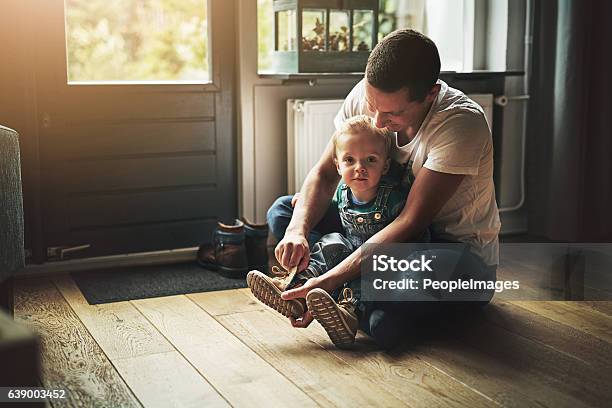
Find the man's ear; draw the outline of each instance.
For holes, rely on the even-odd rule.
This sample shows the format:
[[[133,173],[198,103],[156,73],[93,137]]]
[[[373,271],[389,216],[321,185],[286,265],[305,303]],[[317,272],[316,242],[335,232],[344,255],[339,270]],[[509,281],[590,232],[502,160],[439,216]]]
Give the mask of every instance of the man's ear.
[[[440,91],[441,87],[441,85],[439,84],[435,84],[428,93],[426,99],[427,97],[428,102],[433,102],[437,97]]]
[[[385,164],[382,174],[385,175],[386,175],[390,168],[390,163],[391,159],[389,158],[387,158]]]

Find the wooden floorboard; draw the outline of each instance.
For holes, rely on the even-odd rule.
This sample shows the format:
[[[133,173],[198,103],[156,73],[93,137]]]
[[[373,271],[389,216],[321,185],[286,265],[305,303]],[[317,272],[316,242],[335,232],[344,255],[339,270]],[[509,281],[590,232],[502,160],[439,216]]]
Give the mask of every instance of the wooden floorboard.
[[[520,301],[513,303],[531,312],[545,317],[570,327],[575,328],[600,339],[610,344],[612,343],[612,317],[608,315],[592,309],[591,307],[583,305],[576,301],[559,301],[553,302],[531,301]]]
[[[67,300],[69,304],[86,326],[111,361],[144,355],[168,352],[174,351],[174,347],[150,324],[144,316],[128,302],[119,302],[96,305],[89,305],[79,289],[70,276],[61,276],[54,279],[55,284]]]
[[[89,305],[70,276],[61,276],[55,279],[55,283],[77,315],[83,321],[94,338],[142,403],[147,407],[198,407],[206,401],[206,406],[229,406],[217,392],[184,358],[164,336],[129,302],[120,302],[97,305]]]
[[[594,366],[603,369],[602,374],[608,374],[611,378],[612,360],[612,348],[609,343],[582,331],[542,316],[519,306],[513,302],[501,301],[494,301],[491,305],[483,310],[483,315],[485,319],[516,334],[540,343],[557,351]]]
[[[176,407],[228,407],[229,405],[183,356],[175,351],[162,353],[143,355],[128,359],[120,359],[113,362],[132,390],[139,398],[145,407],[157,407],[161,408]]]
[[[53,407],[137,407],[141,406],[96,342],[53,284],[47,279],[16,281],[16,320],[30,327],[41,337],[41,370],[42,382],[45,387],[55,389],[63,388],[67,390],[67,400],[53,400]]]
[[[374,343],[364,335],[358,337],[357,343],[352,350],[342,350],[335,348],[320,325],[313,323],[311,328],[302,332],[310,339],[318,343],[331,353],[345,362],[368,378],[381,384],[385,391],[403,401],[412,407],[429,407],[433,406],[446,407],[488,407],[495,403],[492,399],[477,390],[466,386],[424,361],[415,354],[407,353],[400,355],[395,355],[379,350]]]
[[[509,331],[476,316],[472,319],[463,318],[461,323],[453,322],[445,329],[438,329],[433,337],[424,339],[410,350],[459,381],[491,397],[498,403],[505,406],[551,406],[558,407],[599,406],[611,397],[608,377],[602,376],[602,370],[537,342]],[[444,322],[439,322],[438,327],[444,327]]]
[[[412,407],[429,407],[433,406],[448,407],[487,407],[494,403],[491,399],[457,381],[428,364],[416,355],[408,353],[400,356],[394,356],[377,348],[374,342],[365,335],[360,332],[354,348],[350,350],[341,350],[333,346],[324,329],[315,320],[309,328],[300,331],[304,336],[318,344],[332,354],[342,360],[367,377],[382,385],[385,391],[403,401]],[[270,316],[279,319],[279,324],[286,324],[287,319],[277,313],[269,312]],[[249,292],[243,292],[242,296],[234,296],[239,301],[245,296],[257,302]]]
[[[418,328],[410,341],[390,352],[379,351],[370,339],[360,333],[355,350],[336,350],[316,321],[308,329],[293,329],[287,320],[255,300],[247,289],[193,294],[91,306],[69,276],[52,280],[17,281],[16,317],[41,334],[43,347],[43,385],[69,388],[71,400],[53,406],[132,406],[159,407],[186,406],[395,406],[428,407],[432,406],[471,407],[493,406],[516,407],[599,407],[612,400],[612,346],[612,302],[537,302],[496,300],[483,310],[434,322],[427,328]]]
[[[215,316],[259,310],[265,310],[267,307],[255,299],[248,288],[243,289],[187,294],[186,296],[204,308],[211,316]]]
[[[267,407],[283,407],[290,406],[307,407],[316,406],[315,402],[305,393],[244,344],[211,316],[185,296],[170,297],[131,301],[178,350],[215,388],[234,407],[248,407],[261,406],[264,401]],[[241,294],[238,292],[225,291],[221,292],[211,292],[211,298],[217,298],[222,292],[225,299],[232,299],[232,293]],[[239,309],[240,303],[234,305]]]
[[[601,313],[603,313],[609,316],[612,316],[612,301],[581,301],[580,303],[585,306],[587,306]]]
[[[290,326],[288,322],[282,324],[266,310],[255,311],[217,316],[219,321],[259,355],[271,364],[295,384],[299,386],[318,403],[324,406],[350,407],[361,406],[407,406],[407,404],[387,392],[381,382],[367,377]]]

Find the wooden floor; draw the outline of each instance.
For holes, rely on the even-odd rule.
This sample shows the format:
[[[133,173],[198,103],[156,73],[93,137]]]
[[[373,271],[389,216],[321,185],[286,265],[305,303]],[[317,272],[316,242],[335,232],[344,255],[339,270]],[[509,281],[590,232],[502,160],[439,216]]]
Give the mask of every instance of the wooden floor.
[[[335,349],[316,322],[306,329],[293,329],[285,319],[261,305],[245,289],[158,298],[91,306],[87,303],[71,277],[16,282],[16,319],[33,328],[42,338],[42,383],[49,388],[67,388],[69,398],[52,406],[89,407],[120,407],[305,406],[403,406],[418,407],[451,406],[480,407],[500,406],[603,407],[612,401],[612,302],[495,302],[468,320],[440,322],[438,330],[424,330],[415,340],[389,352],[381,352],[365,337],[359,337],[355,350],[343,351]]]

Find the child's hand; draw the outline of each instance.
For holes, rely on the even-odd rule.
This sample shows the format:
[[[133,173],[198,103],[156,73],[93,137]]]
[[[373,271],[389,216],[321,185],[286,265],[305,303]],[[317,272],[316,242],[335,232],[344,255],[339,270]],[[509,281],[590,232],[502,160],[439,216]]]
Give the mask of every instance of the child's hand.
[[[295,328],[305,328],[309,326],[309,325],[314,319],[311,312],[310,311],[306,311],[300,318],[296,319],[292,317],[289,318],[292,326]]]
[[[281,298],[284,300],[296,299],[301,298],[305,298],[308,293],[311,290],[315,288],[321,288],[331,293],[335,288],[328,287],[327,282],[321,277],[309,278],[303,285],[286,291],[281,294]],[[290,319],[292,326],[298,328],[306,328],[314,319],[310,311],[306,311],[299,319],[291,318]]]

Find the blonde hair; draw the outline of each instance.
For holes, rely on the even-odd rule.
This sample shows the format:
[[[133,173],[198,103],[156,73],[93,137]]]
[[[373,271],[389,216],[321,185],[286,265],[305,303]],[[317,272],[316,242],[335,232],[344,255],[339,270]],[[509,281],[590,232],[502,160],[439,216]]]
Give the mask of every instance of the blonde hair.
[[[373,119],[365,115],[357,115],[346,120],[336,132],[332,135],[332,141],[334,148],[334,154],[335,156],[338,146],[338,140],[341,135],[350,134],[367,133],[381,137],[384,139],[386,156],[389,157],[393,143],[393,132],[385,128],[377,128],[374,123]]]

